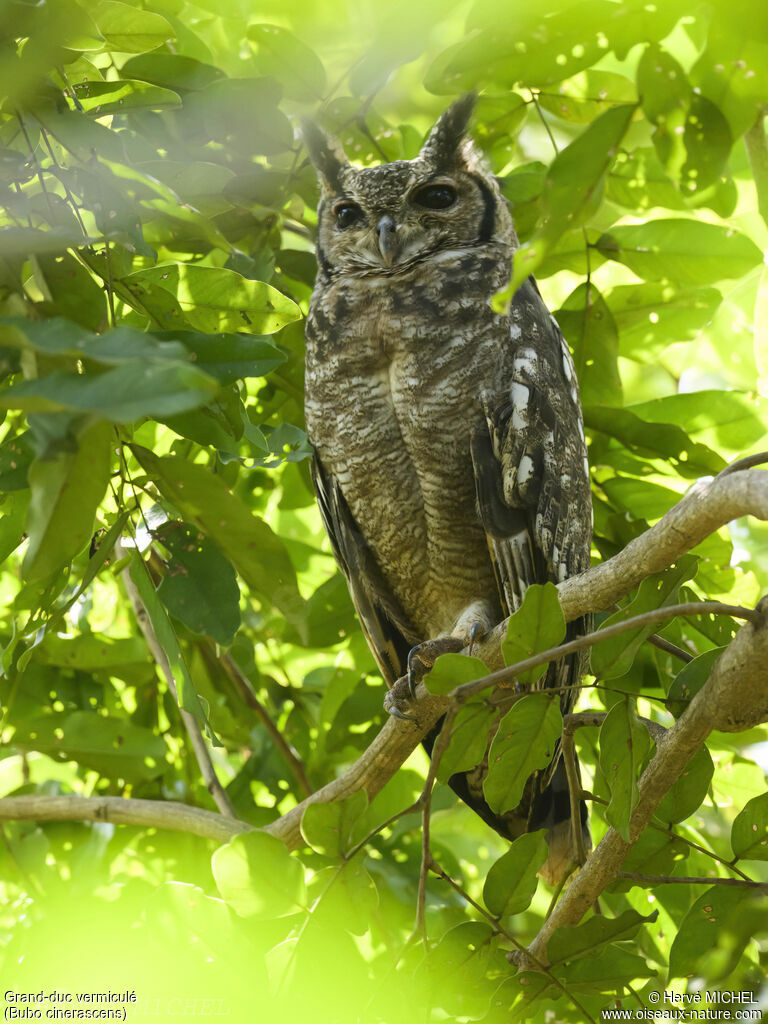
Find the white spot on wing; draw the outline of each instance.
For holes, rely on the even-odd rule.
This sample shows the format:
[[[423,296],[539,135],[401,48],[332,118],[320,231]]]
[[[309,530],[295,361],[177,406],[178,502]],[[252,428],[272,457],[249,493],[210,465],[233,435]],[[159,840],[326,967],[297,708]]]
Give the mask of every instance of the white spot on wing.
[[[517,484],[521,487],[525,485],[530,478],[534,468],[534,463],[530,456],[526,454],[522,456],[519,465],[517,475]]]

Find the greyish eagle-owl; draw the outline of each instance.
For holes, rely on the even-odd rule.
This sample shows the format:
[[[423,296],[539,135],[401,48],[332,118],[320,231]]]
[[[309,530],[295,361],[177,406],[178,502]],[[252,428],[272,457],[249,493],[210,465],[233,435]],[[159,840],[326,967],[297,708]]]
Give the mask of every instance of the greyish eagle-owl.
[[[314,451],[314,479],[319,504],[336,560],[345,575],[365,636],[388,685],[431,664],[440,651],[459,650],[519,607],[529,584],[565,580],[589,567],[592,524],[591,496],[578,386],[571,354],[532,277],[519,288],[506,315],[493,311],[490,299],[508,283],[518,239],[500,187],[466,132],[475,97],[464,96],[442,113],[416,158],[370,167],[352,166],[337,141],[312,124],[305,127],[305,141],[321,182],[317,244],[318,271],[306,327],[306,419]],[[569,795],[559,751],[549,767],[530,776],[519,807],[500,815],[490,809],[482,792],[487,763],[450,777],[452,789],[500,834],[510,839],[546,827],[551,854],[543,876],[556,879],[572,857]],[[571,709],[583,664],[577,655],[550,666],[540,686],[561,687],[562,711]],[[568,627],[571,638],[586,627],[582,621]]]

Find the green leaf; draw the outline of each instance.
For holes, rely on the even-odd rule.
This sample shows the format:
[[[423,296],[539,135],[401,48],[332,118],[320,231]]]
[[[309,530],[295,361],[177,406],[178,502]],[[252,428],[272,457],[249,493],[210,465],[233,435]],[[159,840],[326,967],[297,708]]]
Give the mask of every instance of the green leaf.
[[[104,290],[96,282],[89,272],[81,263],[68,253],[54,255],[48,254],[39,254],[36,258],[37,265],[50,295],[52,311],[67,317],[88,328],[99,330],[105,328],[107,321],[107,300]],[[48,313],[48,302],[43,307]]]
[[[113,82],[85,82],[75,85],[73,89],[81,108],[86,112],[98,117],[110,114],[117,114],[127,110],[163,110],[181,106],[181,97],[173,91],[143,82],[123,79]]]
[[[54,371],[46,376],[24,382],[0,392],[0,408],[19,409],[29,412],[51,412],[68,411],[93,413],[113,423],[128,423],[145,416],[154,417],[170,416],[206,404],[219,388],[210,377],[189,365],[156,362],[145,365],[130,363],[100,374],[82,374]]]
[[[0,317],[0,337],[4,344],[24,349],[28,348],[49,356],[70,357],[108,366],[117,366],[134,361],[145,363],[151,361],[186,363],[190,361],[188,351],[181,341],[157,341],[156,337],[123,324],[101,334],[96,334],[70,319],[58,316],[42,321],[34,321],[19,317]]]
[[[582,401],[585,405],[593,403],[613,406],[622,405],[622,385],[618,367],[618,352],[619,346],[618,331],[611,312],[603,297],[592,283],[580,285],[568,296],[560,310],[555,313],[555,317],[572,348]]]
[[[163,739],[153,734],[151,730],[133,724],[123,718],[95,714],[91,711],[77,711],[70,714],[53,713],[19,723],[13,737],[13,744],[24,750],[37,750],[59,760],[72,760],[109,778],[121,778],[129,782],[158,778],[166,769],[166,745]]]
[[[707,681],[718,658],[724,651],[726,647],[717,647],[698,656],[684,666],[674,679],[669,689],[667,709],[678,718],[685,711],[690,701]]]
[[[535,894],[538,883],[537,873],[547,859],[548,851],[544,830],[523,835],[513,841],[508,851],[491,866],[486,877],[483,890],[483,899],[488,910],[498,918],[519,914],[528,908]]]
[[[95,513],[107,487],[111,466],[111,445],[113,441],[113,428],[107,423],[97,422],[78,435],[76,452],[59,452],[53,459],[37,458],[29,467],[28,476],[31,494],[27,518],[28,546],[22,566],[23,578],[30,581],[47,579],[72,560],[92,537]]]
[[[482,762],[487,748],[489,730],[498,712],[484,703],[469,701],[459,712],[454,721],[448,745],[439,763],[437,774],[438,781],[446,783],[454,773],[472,770]]]
[[[328,802],[311,802],[306,808],[301,819],[301,833],[308,845],[321,854],[335,859],[343,858],[361,836],[357,835],[359,821],[364,814],[368,805],[368,799],[364,790],[359,790],[351,796],[343,800]]]
[[[595,916],[577,926],[567,926],[557,929],[550,939],[547,948],[547,957],[551,964],[591,956],[600,946],[634,938],[643,925],[654,922],[658,917],[658,910],[645,917],[634,910],[624,910],[618,917]]]
[[[430,672],[424,681],[430,693],[442,695],[450,693],[456,687],[488,675],[490,669],[478,658],[457,653],[448,653],[439,656]]]
[[[229,647],[240,624],[239,593],[235,572],[231,564],[207,538],[185,523],[165,523],[154,534],[171,555],[167,573],[160,582],[157,593],[167,610],[196,634],[209,636],[219,644]]]
[[[676,126],[682,124],[692,92],[683,69],[675,58],[657,44],[650,44],[643,53],[637,66],[637,86],[643,109],[650,122],[657,124]]]
[[[753,860],[768,860],[768,793],[763,793],[748,801],[733,821],[731,833],[731,844],[735,858]]]
[[[653,363],[669,345],[671,337],[677,343],[692,340],[711,321],[722,299],[720,292],[714,288],[678,290],[668,285],[649,282],[641,284],[615,286],[605,298],[618,330],[620,355],[640,362]]]
[[[323,96],[326,86],[326,78],[323,66],[314,51],[287,29],[270,24],[250,24],[247,31],[247,37],[255,49],[253,61],[259,73],[274,78],[282,84],[286,97],[305,102],[310,102]]]
[[[199,90],[224,77],[223,72],[217,68],[181,54],[154,52],[148,52],[132,57],[122,65],[120,76],[124,79],[145,81],[169,90]]]
[[[493,811],[501,815],[518,806],[527,780],[533,771],[547,767],[552,759],[562,732],[562,717],[557,697],[540,692],[528,695],[519,700],[502,719],[489,751],[489,770],[483,786],[485,798]]]
[[[28,470],[34,458],[35,453],[30,431],[25,431],[10,438],[6,437],[0,447],[0,492],[10,492],[27,489],[28,485]]]
[[[698,566],[697,557],[688,555],[681,558],[665,572],[649,577],[640,585],[637,595],[629,605],[610,617],[601,625],[601,629],[644,613],[676,602],[678,588],[681,584],[695,576]],[[602,679],[620,678],[628,672],[640,647],[656,629],[657,624],[652,623],[626,632],[598,643],[591,649],[591,667],[593,674]]]
[[[33,660],[42,663],[89,673],[110,672],[128,667],[138,670],[135,674],[136,681],[152,678],[154,665],[143,640],[139,637],[114,638],[98,634],[85,634],[68,637],[57,635],[49,630],[41,643],[35,648]]]
[[[725,115],[736,138],[753,126],[764,101],[768,84],[768,47],[766,43],[765,11],[761,4],[743,0],[734,0],[734,3],[715,5],[707,36],[706,46],[690,72],[691,81],[703,95],[716,103]]]
[[[239,916],[266,919],[279,918],[305,910],[306,894],[303,866],[297,858],[291,856],[282,841],[262,831],[253,831],[235,838],[215,851],[212,860],[212,872],[221,896]]]
[[[0,497],[0,562],[4,562],[7,557],[16,549],[25,537],[25,523],[27,518],[30,495],[25,491],[5,494]]]
[[[300,318],[301,314],[296,304],[274,288],[262,282],[250,280],[230,270],[184,264],[168,264],[137,271],[122,280],[135,291],[148,287],[161,289],[174,297],[190,324],[199,331],[207,333],[234,331],[269,334]]]
[[[206,334],[184,331],[177,332],[169,331],[155,334],[163,341],[174,340],[187,348],[196,367],[215,379],[223,386],[241,379],[264,376],[285,362],[288,357],[271,340],[248,334]]]
[[[703,802],[707,794],[714,772],[714,764],[707,748],[702,746],[675,780],[656,810],[656,816],[665,822],[672,824],[683,821],[694,813]]]
[[[133,453],[167,499],[172,502],[186,521],[193,524],[212,540],[235,567],[249,586],[269,605],[277,606],[303,635],[303,602],[299,594],[293,565],[282,541],[266,523],[250,512],[239,497],[230,492],[221,478],[203,466],[174,456],[160,458],[138,445],[130,445]]]
[[[133,552],[128,568],[128,573],[135,586],[161,648],[166,655],[176,688],[178,704],[181,708],[194,716],[208,731],[215,745],[219,745],[211,729],[206,715],[197,694],[175,632],[166,612],[161,603],[142,558],[137,552]]]
[[[147,50],[151,50],[174,38],[176,34],[168,21],[160,15],[134,6],[109,0],[102,0],[92,13],[98,27],[110,47],[121,52],[142,53]]]
[[[526,591],[520,608],[510,616],[506,636],[502,644],[502,654],[507,665],[512,665],[559,644],[563,641],[566,631],[565,621],[555,584],[548,582],[542,585],[533,584]],[[548,665],[544,664],[520,674],[516,679],[521,686],[532,686],[545,674]]]
[[[271,77],[253,78],[224,78],[185,98],[184,115],[187,129],[193,137],[201,137],[206,143],[213,141],[227,146],[229,150],[242,156],[250,163],[254,155],[273,155],[290,151],[295,145],[292,124],[278,106],[281,90],[279,84]]]
[[[697,288],[715,283],[726,278],[739,278],[763,261],[762,253],[750,238],[734,229],[691,219],[668,218],[648,221],[642,224],[616,226],[598,239],[597,248],[607,258],[623,263],[641,278],[656,282],[668,283],[679,288]]]
[[[652,977],[655,973],[644,958],[621,947],[613,946],[601,950],[591,957],[580,958],[556,970],[556,974],[569,992],[583,992],[590,995],[600,992],[613,995],[617,989],[627,985],[635,978]]]
[[[703,893],[686,914],[672,943],[669,962],[669,979],[697,975],[702,972],[703,962],[710,957],[717,948],[721,937],[727,939],[737,931],[733,926],[739,915],[743,914],[756,895],[747,888],[729,888],[715,885]],[[732,943],[728,953],[728,964],[719,976],[725,976],[739,960],[748,940],[748,935],[743,935],[738,943]],[[704,968],[703,977],[711,978],[711,973]]]
[[[688,856],[690,849],[682,838],[650,828],[640,835],[630,850],[622,866],[623,872],[653,875],[673,875],[677,865]],[[630,890],[635,883],[631,881],[619,879],[613,884],[616,891]]]
[[[358,628],[355,617],[355,613],[346,582],[340,573],[336,573],[316,589],[306,601],[303,625],[306,631],[306,644],[311,647],[324,647],[335,646],[355,633]],[[300,643],[298,631],[289,632],[285,638]]]
[[[614,507],[623,512],[629,517],[636,519],[657,519],[661,517],[680,500],[680,493],[647,480],[618,476],[604,481],[601,486],[606,496]]]
[[[641,766],[650,748],[650,739],[646,728],[637,721],[634,709],[629,698],[617,702],[606,716],[599,732],[600,766],[610,788],[611,800],[606,812],[606,818],[617,830],[625,841],[630,842],[629,825],[631,815],[638,801],[637,782]]]
[[[696,392],[676,394],[631,406],[630,411],[645,421],[680,424],[689,436],[716,449],[724,448],[741,454],[765,436],[768,419],[768,400],[754,394],[735,391],[704,390]]]
[[[550,167],[542,194],[543,223],[535,237],[515,252],[512,279],[504,295],[513,295],[528,276],[534,273],[546,254],[564,233],[583,224],[599,205],[602,183],[636,110],[636,105],[623,105],[612,108],[598,117],[576,140],[558,153]]]

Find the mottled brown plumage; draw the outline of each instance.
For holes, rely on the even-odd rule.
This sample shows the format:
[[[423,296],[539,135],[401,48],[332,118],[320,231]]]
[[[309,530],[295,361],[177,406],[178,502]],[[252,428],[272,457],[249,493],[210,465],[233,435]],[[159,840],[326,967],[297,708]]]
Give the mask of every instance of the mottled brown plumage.
[[[489,300],[507,283],[517,241],[509,211],[496,183],[465,133],[473,99],[464,97],[443,113],[417,159],[361,169],[348,164],[338,144],[310,125],[304,135],[321,180],[317,252],[319,268],[307,323],[306,412],[310,438],[315,448],[315,482],[323,517],[371,648],[390,687],[405,671],[410,647],[448,635],[464,647],[472,630],[486,631],[517,607],[531,582],[559,581],[589,567],[591,501],[577,382],[570,353],[532,278],[520,288],[507,315],[493,313]],[[492,826],[510,839],[542,824],[552,830],[570,819],[561,765],[533,776],[519,808],[500,817],[489,810],[482,793],[485,766],[452,778],[451,785]],[[581,665],[572,659],[549,669],[543,685],[576,683]],[[572,705],[573,690],[561,698],[564,710]]]

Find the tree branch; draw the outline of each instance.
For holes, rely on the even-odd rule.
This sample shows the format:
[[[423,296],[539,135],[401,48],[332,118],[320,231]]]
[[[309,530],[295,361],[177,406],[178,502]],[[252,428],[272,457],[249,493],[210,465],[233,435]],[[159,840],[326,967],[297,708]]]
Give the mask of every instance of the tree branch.
[[[86,821],[150,827],[189,833],[221,843],[227,842],[237,835],[249,831],[253,828],[246,823],[227,818],[216,812],[201,809],[173,801],[162,801],[117,797],[85,797],[74,795],[53,796],[31,795],[0,798],[0,821],[23,820],[52,821]]]

